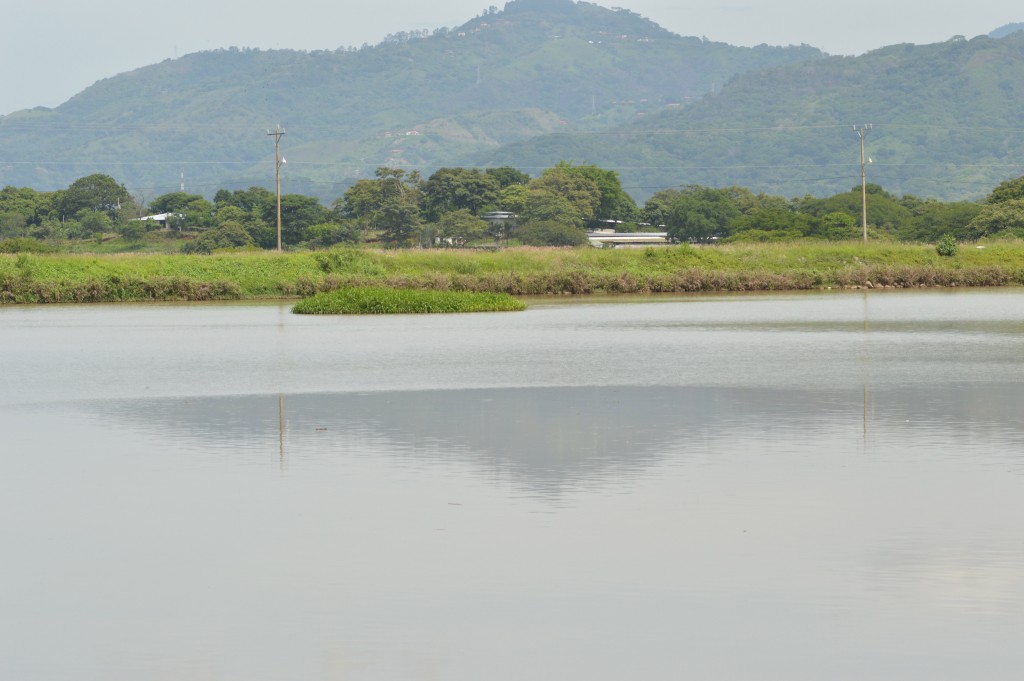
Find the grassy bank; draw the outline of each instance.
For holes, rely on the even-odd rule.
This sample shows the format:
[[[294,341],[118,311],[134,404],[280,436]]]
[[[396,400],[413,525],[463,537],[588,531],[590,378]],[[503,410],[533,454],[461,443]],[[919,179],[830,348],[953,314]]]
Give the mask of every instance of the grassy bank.
[[[498,251],[419,250],[397,251],[345,250],[308,253],[244,253],[203,256],[173,255],[102,255],[34,254],[0,255],[0,303],[22,303],[291,298],[347,287],[377,287],[450,291],[502,292],[514,295],[777,290],[879,286],[901,287],[1024,285],[1024,243],[993,243],[982,249],[962,246],[955,257],[940,257],[932,246],[899,244],[813,243],[634,249],[555,249],[521,248]]]

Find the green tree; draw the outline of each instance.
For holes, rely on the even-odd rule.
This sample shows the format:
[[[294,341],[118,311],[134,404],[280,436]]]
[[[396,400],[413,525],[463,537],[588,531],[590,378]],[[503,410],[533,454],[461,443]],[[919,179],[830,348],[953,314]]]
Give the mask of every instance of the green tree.
[[[680,197],[682,191],[675,189],[665,189],[657,192],[650,197],[645,204],[640,216],[640,219],[653,227],[658,228],[665,226],[667,223],[672,204]]]
[[[898,236],[901,240],[933,243],[946,234],[952,235],[955,239],[966,240],[976,239],[978,235],[968,226],[982,211],[985,206],[972,202],[943,202],[935,200],[916,201],[912,209],[913,215],[898,231]]]
[[[597,211],[601,202],[601,191],[593,180],[569,166],[563,165],[548,169],[538,178],[532,180],[528,186],[531,191],[528,212],[533,212],[534,190],[542,190],[565,199],[571,207],[574,214],[573,222],[584,226],[597,217]],[[533,215],[532,219],[558,219],[552,217]]]
[[[411,245],[417,235],[421,222],[418,202],[410,196],[400,195],[386,198],[376,215],[376,226],[380,230],[383,240],[389,245],[395,247],[405,247]]]
[[[320,203],[316,198],[298,194],[286,194],[281,196],[282,242],[291,245],[297,244],[305,240],[306,231],[310,226],[330,221],[330,211]],[[266,220],[273,224],[276,234],[276,198],[275,200],[273,221]]]
[[[746,231],[755,230],[766,232],[785,233],[787,238],[797,238],[807,236],[812,230],[812,219],[805,214],[798,213],[785,206],[771,205],[754,207],[748,212],[734,219],[731,224],[731,231],[735,234]]]
[[[420,206],[422,200],[421,183],[418,173],[407,174],[402,168],[380,167],[375,172],[375,180],[359,180],[346,191],[341,202],[335,202],[334,213],[336,220],[354,219],[365,225],[365,229],[381,231],[384,239],[393,245],[408,245],[414,238],[422,221]]]
[[[247,214],[264,216],[269,211],[276,212],[276,194],[262,187],[253,186],[245,190],[230,191],[222,189],[215,194],[214,205],[217,210],[228,205],[236,206],[244,210]]]
[[[39,226],[48,220],[56,220],[58,216],[55,203],[56,192],[40,192],[30,188],[17,188],[9,185],[0,190],[0,229],[6,229],[10,232]]]
[[[526,204],[519,213],[520,219],[524,222],[555,222],[568,225],[583,230],[586,222],[577,205],[573,204],[563,193],[545,187],[532,185],[527,189]]]
[[[500,187],[497,178],[475,169],[451,168],[441,168],[429,177],[422,187],[426,218],[435,221],[446,213],[463,209],[477,216],[488,207],[492,207],[498,203]]]
[[[532,178],[529,175],[509,166],[502,166],[504,167],[489,168],[485,170],[486,174],[494,178],[498,183],[500,189],[504,189],[511,186],[528,184]]]
[[[98,173],[77,179],[62,193],[58,207],[61,214],[65,216],[73,216],[84,210],[103,212],[113,221],[118,219],[119,213],[123,208],[129,215],[135,203],[126,188],[108,175]]]
[[[359,229],[354,221],[349,220],[341,223],[328,222],[310,226],[306,231],[307,243],[310,248],[318,249],[327,248],[339,244],[354,244],[359,242],[360,236]]]
[[[848,213],[839,211],[835,211],[822,216],[819,220],[819,225],[818,232],[820,236],[829,240],[837,241],[854,239],[862,235],[862,230],[858,230],[857,222],[856,218]]]
[[[342,198],[335,202],[333,208],[336,215],[340,218],[349,217],[368,220],[379,210],[382,199],[382,188],[379,180],[360,179],[346,190]]]
[[[1008,199],[984,206],[977,216],[966,226],[970,238],[974,239],[1003,232],[1008,232],[1024,238],[1024,199]]]
[[[526,209],[528,204],[529,190],[527,185],[517,184],[513,184],[501,189],[499,197],[499,205],[501,210],[510,212],[517,215],[522,214]]]
[[[990,204],[1000,203],[1012,200],[1024,199],[1024,176],[1018,178],[1004,181],[995,188],[987,198],[986,202]]]
[[[476,240],[481,239],[487,235],[488,226],[485,221],[477,217],[467,209],[461,209],[444,214],[438,222],[438,235],[450,245],[461,246]]]
[[[639,214],[639,210],[634,200],[623,190],[618,175],[615,171],[602,169],[595,165],[583,165],[575,166],[568,162],[562,161],[554,167],[553,171],[563,171],[581,176],[590,180],[598,190],[599,198],[594,211],[594,219],[601,220],[613,220],[629,222],[637,221]]]
[[[99,210],[83,209],[76,214],[75,218],[81,235],[87,237],[105,233],[111,230],[113,222],[107,213]]]
[[[119,223],[116,227],[116,231],[124,238],[130,242],[136,244],[144,239],[147,232],[147,228],[144,222],[136,219]]]
[[[186,253],[201,254],[208,254],[220,249],[246,248],[254,246],[253,239],[242,224],[234,221],[227,221],[214,228],[206,231],[196,238],[183,244],[182,251]]]
[[[149,202],[149,209],[153,214],[174,213],[182,213],[190,209],[190,205],[198,201],[202,201],[209,205],[201,195],[184,193],[179,191],[164,194],[155,198]]]
[[[25,233],[28,223],[28,219],[26,215],[22,213],[14,211],[0,212],[0,238],[8,238],[21,236]]]
[[[893,196],[878,185],[869,183],[867,187],[868,192],[868,223],[886,232],[895,233],[912,219],[913,215],[912,211]],[[856,216],[859,225],[861,221],[862,205],[862,188],[858,185],[850,191],[822,199],[806,197],[796,202],[797,211],[819,218],[830,213],[841,212]]]
[[[247,217],[246,211],[239,207],[234,205],[224,205],[216,210],[215,217],[215,222],[219,225],[228,221],[234,221],[244,224]]]
[[[530,221],[516,229],[515,238],[525,245],[540,246],[578,247],[588,243],[586,232],[582,229],[562,222],[547,220]]]
[[[720,238],[729,236],[731,222],[741,214],[727,190],[691,185],[681,192],[671,206],[666,222],[668,238],[675,242],[706,242],[716,237]]]

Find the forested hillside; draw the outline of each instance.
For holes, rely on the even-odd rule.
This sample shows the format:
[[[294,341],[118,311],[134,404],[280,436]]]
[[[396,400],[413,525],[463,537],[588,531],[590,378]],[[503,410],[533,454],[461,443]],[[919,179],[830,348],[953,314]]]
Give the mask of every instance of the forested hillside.
[[[640,199],[662,188],[694,183],[715,186],[737,185],[786,196],[828,195],[860,184],[859,138],[852,126],[873,123],[866,136],[869,180],[898,195],[907,193],[950,200],[982,197],[995,183],[1024,173],[1024,32],[1014,32],[1001,39],[985,37],[920,46],[894,45],[856,57],[834,57],[737,75],[724,88],[691,107],[660,113],[610,131],[552,135],[518,143],[476,158],[482,162],[541,166],[565,159],[617,169],[627,189]]]
[[[737,73],[822,58],[821,52],[808,46],[741,48],[671,33],[635,13],[565,0],[514,0],[501,11],[491,10],[457,28],[391,36],[380,45],[320,52],[229,50],[193,54],[102,80],[55,109],[35,109],[0,118],[0,184],[55,189],[96,171],[110,174],[133,190],[152,196],[177,189],[183,172],[187,190],[203,193],[227,186],[271,185],[274,175],[274,145],[266,130],[279,123],[284,127],[285,183],[290,190],[333,197],[356,178],[370,176],[380,165],[432,168],[449,165],[504,144],[555,131],[599,131],[638,118],[684,108]]]

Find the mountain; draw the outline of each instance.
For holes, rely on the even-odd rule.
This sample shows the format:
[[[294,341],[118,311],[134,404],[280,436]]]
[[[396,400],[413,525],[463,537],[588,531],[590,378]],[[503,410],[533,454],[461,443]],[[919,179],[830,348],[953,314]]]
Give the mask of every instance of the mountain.
[[[684,109],[662,112],[611,130],[578,134],[555,134],[519,142],[476,158],[480,161],[545,166],[563,159],[588,162],[619,170],[624,186],[641,199],[663,187],[694,183],[716,186],[738,185],[785,196],[828,195],[860,185],[859,137],[852,126],[872,123],[866,138],[869,180],[892,192],[951,200],[982,197],[1001,181],[1024,173],[1024,33],[1016,32],[998,40],[983,36],[968,41],[960,38],[932,45],[894,45],[856,57],[833,57],[737,75],[719,91]]]
[[[217,189],[272,184],[274,173],[274,145],[267,128],[283,125],[284,190],[335,198],[357,177],[370,176],[379,165],[405,165],[427,169],[456,163],[502,145],[557,131],[600,131],[644,115],[685,108],[738,73],[824,58],[822,52],[809,46],[744,48],[673,34],[633,12],[566,0],[514,0],[501,11],[491,10],[455,29],[391,36],[379,45],[355,50],[307,52],[234,48],[188,55],[100,81],[54,109],[36,108],[0,118],[0,184],[55,189],[93,172],[105,172],[150,197],[177,189],[183,171],[187,191],[211,194]]]
[[[1024,23],[1020,22],[1015,23],[1010,23],[991,31],[988,35],[993,38],[1001,38],[1017,32],[1024,31]]]

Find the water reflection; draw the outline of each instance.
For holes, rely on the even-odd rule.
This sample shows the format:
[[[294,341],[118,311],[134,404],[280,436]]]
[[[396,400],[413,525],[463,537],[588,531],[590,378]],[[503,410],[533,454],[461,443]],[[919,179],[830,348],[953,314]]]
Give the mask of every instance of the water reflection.
[[[214,678],[227,681],[317,678],[856,679],[1018,678],[1024,659],[1018,640],[1024,627],[1024,421],[1018,415],[1024,399],[1024,293],[998,292],[693,297],[634,305],[539,305],[521,315],[458,318],[312,319],[291,317],[283,306],[0,308],[4,369],[0,374],[0,584],[0,679]]]
[[[512,482],[531,493],[556,497],[566,490],[621,483],[663,463],[679,464],[696,454],[723,453],[708,443],[755,448],[762,455],[790,452],[807,444],[834,452],[899,450],[904,455],[932,447],[940,456],[979,455],[979,442],[994,445],[990,453],[1011,468],[1024,460],[1024,429],[1017,408],[1024,398],[1024,385],[950,385],[919,389],[864,391],[783,390],[649,386],[529,388],[248,396],[90,402],[98,416],[138,428],[150,438],[174,442],[179,449],[227,453],[248,459],[277,448],[282,460],[287,456],[314,462],[340,455],[385,455],[412,466],[456,461],[485,478]]]

